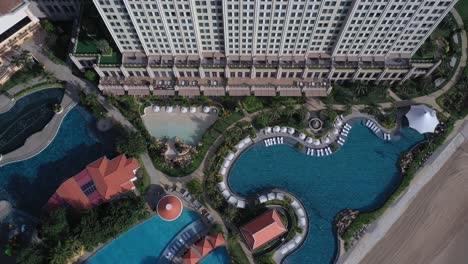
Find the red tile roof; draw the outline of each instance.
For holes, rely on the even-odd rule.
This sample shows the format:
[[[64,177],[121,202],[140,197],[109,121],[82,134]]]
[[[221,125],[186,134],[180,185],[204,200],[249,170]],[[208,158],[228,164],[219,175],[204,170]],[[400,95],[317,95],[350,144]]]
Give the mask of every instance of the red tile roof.
[[[204,239],[200,241],[195,245],[195,249],[199,252],[202,257],[203,257],[209,254],[213,250],[213,246],[212,246],[206,236]]]
[[[133,184],[129,187],[128,182],[135,177],[133,171],[139,168],[138,162],[134,158],[128,159],[123,154],[109,161],[105,156],[87,166],[87,170],[93,180],[98,191],[105,200],[108,200],[119,193],[131,190],[134,187]]]
[[[71,178],[62,183],[53,196],[49,199],[48,206],[57,206],[66,203],[76,209],[88,209],[104,201],[110,200],[114,196],[132,190],[135,186],[131,180],[135,177],[134,170],[139,168],[138,162],[134,158],[128,159],[123,154],[109,161],[107,157],[103,157],[96,161],[90,164],[83,170]],[[95,186],[96,191],[86,195],[80,187],[91,182]]]
[[[225,240],[221,232],[216,235],[209,235],[208,238],[210,241],[213,247],[216,248],[224,245],[225,244]]]
[[[241,228],[241,232],[252,250],[254,250],[283,234],[287,231],[276,210],[271,210],[254,219],[242,227]]]
[[[0,15],[3,15],[8,13],[17,7],[21,5],[23,1],[21,0],[0,0]]]
[[[183,260],[184,264],[194,264],[198,263],[198,262],[201,258],[196,251],[192,248],[190,248],[188,252],[183,256]]]
[[[177,197],[173,195],[167,195],[162,198],[159,201],[157,205],[157,212],[158,214],[163,220],[168,221],[172,221],[178,218],[181,214],[183,210],[183,205],[180,199]]]

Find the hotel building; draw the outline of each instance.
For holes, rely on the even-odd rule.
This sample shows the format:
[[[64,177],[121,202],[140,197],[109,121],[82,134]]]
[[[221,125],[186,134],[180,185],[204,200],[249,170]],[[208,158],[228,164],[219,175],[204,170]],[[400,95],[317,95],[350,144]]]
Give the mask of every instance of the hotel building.
[[[430,75],[441,62],[411,60],[412,56],[455,4],[453,0],[255,0],[92,0],[115,45],[114,51],[118,59],[110,60],[104,56],[83,52],[76,46],[71,58],[82,71],[93,66],[101,78],[99,87],[104,93],[142,95],[148,94],[194,96],[202,94],[209,96],[231,95],[236,96],[254,95],[259,96],[327,96],[333,82],[350,81],[401,82],[411,78]]]

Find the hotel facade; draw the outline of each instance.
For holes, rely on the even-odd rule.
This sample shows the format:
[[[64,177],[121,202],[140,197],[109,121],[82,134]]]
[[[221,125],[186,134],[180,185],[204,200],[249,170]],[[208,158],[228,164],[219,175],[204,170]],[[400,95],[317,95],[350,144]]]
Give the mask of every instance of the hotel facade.
[[[149,94],[193,96],[199,95],[216,96],[226,95],[239,96],[255,95],[260,96],[325,96],[329,93],[332,83],[346,81],[402,82],[410,78],[430,75],[441,62],[411,60],[412,56],[455,4],[453,0],[250,0],[92,0],[107,28],[121,57],[112,63],[104,63],[101,56],[74,51],[71,58],[82,71],[93,66],[101,78],[99,87],[104,93],[117,94],[145,95]]]

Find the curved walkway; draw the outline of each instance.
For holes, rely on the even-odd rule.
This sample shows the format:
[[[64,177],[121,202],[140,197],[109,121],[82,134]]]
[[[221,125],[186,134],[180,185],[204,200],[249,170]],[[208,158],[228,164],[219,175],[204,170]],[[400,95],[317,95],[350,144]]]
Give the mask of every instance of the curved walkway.
[[[44,150],[53,140],[57,134],[63,120],[68,113],[76,104],[78,99],[76,95],[72,92],[66,90],[63,97],[61,104],[63,111],[59,114],[55,114],[46,126],[40,131],[30,136],[26,141],[23,146],[0,157],[0,167],[10,163],[16,162],[28,159],[38,154]]]

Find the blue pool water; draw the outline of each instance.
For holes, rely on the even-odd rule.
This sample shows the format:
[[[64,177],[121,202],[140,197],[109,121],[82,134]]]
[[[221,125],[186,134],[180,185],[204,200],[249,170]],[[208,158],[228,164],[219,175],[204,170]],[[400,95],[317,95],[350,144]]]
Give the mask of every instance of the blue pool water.
[[[218,247],[220,248],[216,248],[214,251],[204,258],[203,259],[200,263],[201,264],[228,264],[229,262],[228,253],[226,248],[224,247]]]
[[[176,235],[187,225],[198,219],[198,216],[192,211],[184,210],[180,217],[174,221],[168,222],[163,220],[158,216],[153,217],[145,222],[135,227],[122,235],[113,241],[85,263],[89,264],[115,264],[119,263],[132,264],[154,264],[166,246],[172,239]]]
[[[52,107],[55,104],[61,102],[64,93],[63,89],[52,88],[35,92],[19,99],[9,111],[0,115],[0,154],[6,154],[22,146],[28,137],[34,133],[43,129],[46,124],[50,121],[55,114]]]
[[[398,141],[392,142],[384,141],[372,134],[370,130],[356,121],[343,148],[336,153],[326,157],[312,157],[298,152],[292,147],[285,145],[278,145],[267,148],[260,144],[254,146],[241,155],[232,169],[229,180],[232,190],[241,195],[251,195],[268,188],[277,187],[291,192],[303,202],[309,214],[310,228],[307,238],[304,244],[298,251],[287,258],[287,263],[311,263],[324,264],[332,262],[337,252],[337,243],[332,224],[334,218],[338,212],[345,208],[351,208],[363,210],[371,210],[381,206],[384,201],[391,193],[399,182],[401,175],[397,166],[398,159],[401,153],[424,138],[413,129],[406,128],[402,130]]]
[[[71,110],[65,118],[55,138],[46,149],[39,154],[29,159],[0,167],[0,200],[8,200],[15,207],[19,209],[30,213],[34,215],[38,215],[42,207],[62,182],[83,169],[86,165],[104,155],[109,155],[109,157],[115,155],[112,141],[114,136],[111,132],[101,133],[96,131],[95,127],[96,121],[82,106],[77,106]]]

